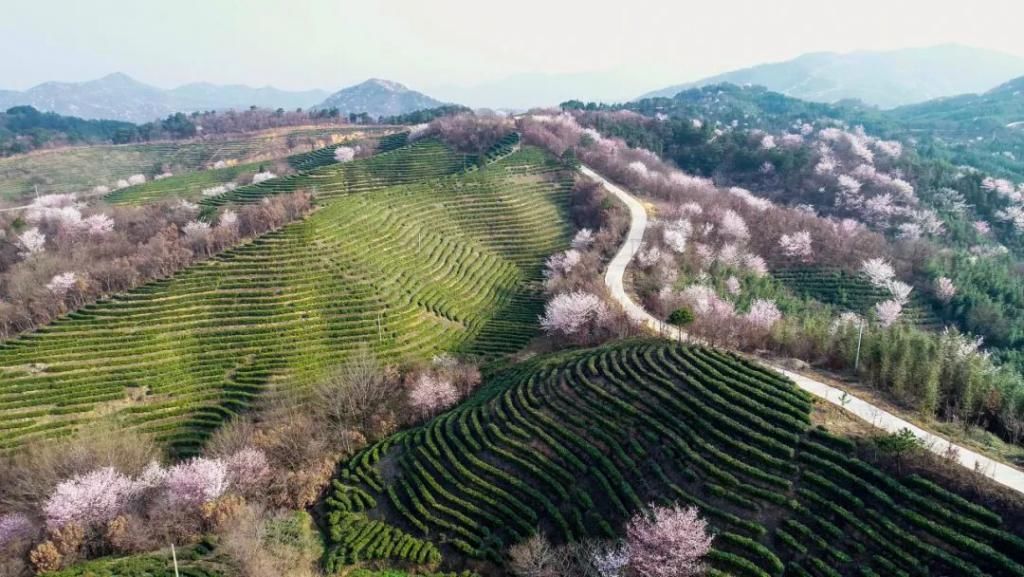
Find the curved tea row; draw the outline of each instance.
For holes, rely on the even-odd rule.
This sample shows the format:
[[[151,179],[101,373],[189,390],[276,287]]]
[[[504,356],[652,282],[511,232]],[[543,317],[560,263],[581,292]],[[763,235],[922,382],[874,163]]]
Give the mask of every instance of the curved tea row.
[[[615,538],[630,515],[651,502],[695,504],[715,530],[710,574],[758,577],[789,575],[841,576],[1024,575],[1024,540],[1002,529],[999,516],[919,478],[896,479],[853,456],[851,443],[810,426],[811,399],[783,377],[725,352],[670,343],[638,341],[531,361],[499,375],[465,405],[362,452],[345,465],[326,504],[333,534],[344,539],[342,494],[364,491],[376,519],[385,519],[404,534],[434,542],[447,555],[500,559],[503,548],[540,529],[557,541],[590,537]],[[349,541],[335,538],[334,559],[352,558]]]

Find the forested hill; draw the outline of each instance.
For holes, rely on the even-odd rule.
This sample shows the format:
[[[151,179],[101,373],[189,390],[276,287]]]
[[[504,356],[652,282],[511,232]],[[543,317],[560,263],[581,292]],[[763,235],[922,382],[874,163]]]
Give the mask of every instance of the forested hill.
[[[772,91],[760,86],[739,86],[727,83],[685,90],[670,98],[659,97],[645,99],[616,107],[651,116],[662,114],[677,118],[701,119],[715,125],[743,130],[784,131],[800,124],[824,119],[837,124],[863,127],[870,134],[889,139],[913,141],[915,149],[920,153],[958,165],[966,165],[999,177],[1024,179],[1024,76],[1005,83],[985,93],[943,98],[885,111],[852,100],[829,104],[803,100]],[[562,104],[567,108],[594,107],[577,100]]]
[[[66,145],[109,143],[126,138],[137,129],[132,123],[110,120],[86,120],[75,117],[41,112],[30,106],[17,106],[0,113],[0,156],[22,153],[38,149]]]

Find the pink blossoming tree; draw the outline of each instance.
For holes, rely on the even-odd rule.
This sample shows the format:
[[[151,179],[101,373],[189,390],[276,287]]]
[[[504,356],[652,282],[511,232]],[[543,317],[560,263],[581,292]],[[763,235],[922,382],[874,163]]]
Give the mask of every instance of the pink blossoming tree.
[[[702,574],[704,570],[703,558],[711,548],[712,537],[708,532],[706,521],[699,517],[697,509],[693,507],[685,508],[675,505],[670,507],[652,506],[649,512],[635,516],[627,525],[626,545],[631,569],[637,575],[648,577],[692,577]]]
[[[168,470],[164,483],[168,500],[171,504],[186,505],[198,505],[215,500],[224,494],[229,489],[229,477],[226,463],[221,459],[196,458],[174,466]]]
[[[105,467],[64,481],[58,484],[42,507],[48,529],[58,529],[70,523],[74,523],[87,527],[106,522],[121,514],[130,504],[137,493],[137,486],[133,480],[110,467]]]
[[[450,381],[429,373],[421,374],[413,385],[409,393],[409,399],[411,407],[424,417],[431,416],[455,404],[459,398],[457,389]]]

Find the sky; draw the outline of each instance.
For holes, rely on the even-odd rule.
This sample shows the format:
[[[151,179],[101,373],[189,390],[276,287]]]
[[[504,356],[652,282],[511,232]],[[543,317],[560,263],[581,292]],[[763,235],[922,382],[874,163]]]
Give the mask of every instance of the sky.
[[[614,79],[615,90],[631,95],[759,63],[783,60],[813,51],[881,50],[954,43],[1001,51],[1024,57],[1024,3],[1020,0],[842,0],[712,0],[708,1],[660,0],[599,1],[517,0],[510,2],[463,0],[38,0],[7,3],[0,12],[0,88],[21,90],[47,80],[82,81],[119,71],[165,89],[194,81],[276,86],[287,89],[321,88],[333,91],[372,77],[388,78],[427,92],[486,84],[518,75],[565,74]]]

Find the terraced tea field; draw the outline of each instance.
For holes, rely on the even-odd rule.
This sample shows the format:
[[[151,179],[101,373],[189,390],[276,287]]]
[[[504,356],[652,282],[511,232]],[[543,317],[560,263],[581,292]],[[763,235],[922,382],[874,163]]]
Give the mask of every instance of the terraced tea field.
[[[141,204],[158,201],[180,199],[203,202],[207,204],[222,204],[217,198],[203,197],[202,190],[234,182],[241,177],[249,181],[255,173],[265,170],[273,170],[274,162],[258,161],[217,169],[211,169],[188,173],[125,188],[114,191],[105,196],[104,200],[112,204]],[[335,164],[334,151],[341,143],[312,151],[291,156],[283,159],[298,171],[305,172]],[[290,177],[283,177],[258,185],[244,185],[239,188],[250,188],[262,197],[268,190],[280,190],[293,191],[301,183]],[[407,132],[386,136],[381,142],[380,153],[389,152],[403,146],[405,138],[395,138],[406,136]],[[230,196],[234,198],[245,197],[244,191]],[[384,169],[383,173],[391,172]],[[401,144],[395,146],[396,141]],[[373,170],[372,166],[366,170]]]
[[[772,272],[773,276],[798,295],[836,306],[843,310],[864,314],[872,309],[876,303],[889,299],[890,295],[883,289],[873,286],[864,278],[838,269],[818,268],[794,268]],[[911,296],[910,305],[904,308],[903,318],[926,329],[941,329],[942,324],[926,301],[915,291]]]
[[[363,451],[344,465],[325,504],[331,547],[328,569],[371,559],[418,561],[410,556],[431,544],[446,558],[485,558],[500,562],[503,549],[539,528],[556,541],[588,537],[615,538],[629,515],[650,502],[696,504],[715,532],[709,575],[745,577],[783,576],[858,577],[1024,575],[1024,541],[1007,530],[998,515],[917,477],[895,478],[852,456],[852,443],[810,426],[811,399],[782,376],[724,352],[658,341],[636,341],[527,361],[497,376],[466,403],[419,428],[403,432]]]
[[[296,145],[310,139],[329,142],[357,133],[373,133],[388,129],[373,127],[330,127],[302,127],[263,132],[236,138],[70,148],[45,151],[0,160],[0,200],[14,200],[31,196],[37,186],[40,194],[53,193],[86,193],[98,185],[110,185],[133,174],[141,173],[151,176],[164,164],[195,170],[207,167],[219,160],[244,160],[254,158],[271,158],[285,154]]]
[[[126,295],[90,306],[0,347],[0,447],[14,447],[31,438],[64,434],[95,419],[114,418],[124,427],[156,435],[187,454],[228,415],[244,410],[267,386],[292,387],[307,384],[365,342],[385,358],[420,357],[451,349],[490,357],[517,350],[534,335],[542,302],[535,291],[543,258],[566,244],[568,232],[564,214],[572,176],[536,149],[527,148],[477,171],[455,175],[462,157],[429,140],[370,159],[326,167],[287,182],[316,182],[322,207],[310,217]]]
[[[288,158],[290,164],[300,168],[300,172],[260,183],[241,186],[229,192],[213,197],[202,197],[202,189],[229,182],[242,173],[255,173],[263,163],[207,171],[170,178],[116,191],[106,197],[107,202],[116,203],[137,204],[182,197],[212,207],[233,203],[253,202],[266,196],[290,192],[303,188],[315,191],[317,198],[329,198],[339,192],[350,193],[354,187],[407,183],[429,176],[446,174],[459,170],[475,169],[478,159],[474,156],[453,153],[434,140],[419,141],[411,146],[424,152],[413,163],[409,163],[407,155],[391,153],[402,148],[408,133],[397,133],[381,140],[378,154],[362,162],[339,164],[335,162],[333,155],[334,146]],[[511,152],[518,141],[518,136],[514,133],[493,147],[486,155],[486,161],[493,161]],[[433,149],[436,155],[427,154],[427,149]]]

